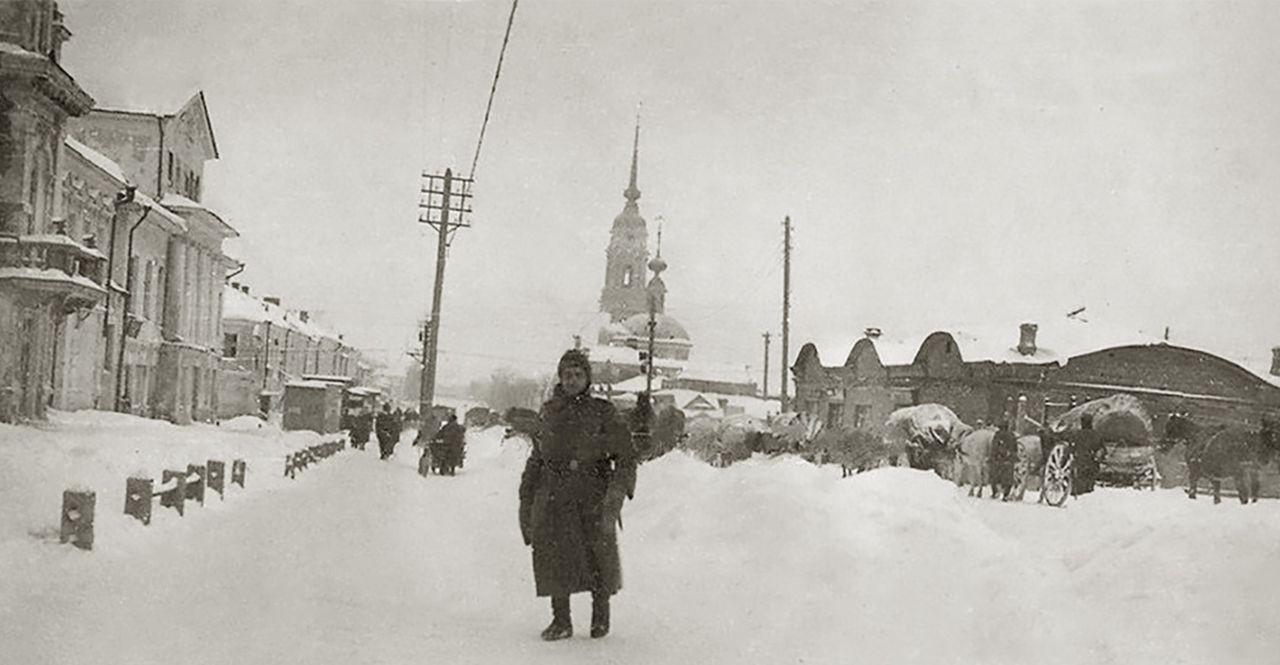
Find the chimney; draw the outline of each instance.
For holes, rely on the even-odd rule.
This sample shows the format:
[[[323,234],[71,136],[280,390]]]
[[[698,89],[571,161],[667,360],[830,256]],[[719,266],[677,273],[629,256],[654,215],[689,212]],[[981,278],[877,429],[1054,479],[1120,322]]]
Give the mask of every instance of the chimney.
[[[1020,326],[1020,340],[1017,346],[1017,351],[1024,356],[1030,356],[1035,354],[1037,350],[1036,339],[1036,335],[1038,328],[1037,324],[1031,323],[1022,323]]]
[[[309,323],[309,311],[305,310],[301,310],[297,313],[300,319],[303,323]]]
[[[719,409],[726,410],[728,406],[728,402],[727,398],[721,397],[717,399]]]
[[[267,303],[278,307],[281,305],[281,301],[279,297],[273,296],[265,296],[261,299]]]
[[[1272,360],[1270,374],[1274,376],[1280,376],[1280,346],[1272,348]]]
[[[229,283],[232,289],[240,292],[241,288],[241,284],[239,282],[233,281]]]
[[[877,327],[869,327],[864,329],[864,335],[865,337],[873,340],[879,338],[882,334],[882,330]]]
[[[82,244],[86,247],[93,249],[93,248],[97,248],[97,237],[93,234],[87,234],[82,239]]]
[[[246,295],[250,294],[250,287],[246,284],[242,285],[241,286],[241,291]]]

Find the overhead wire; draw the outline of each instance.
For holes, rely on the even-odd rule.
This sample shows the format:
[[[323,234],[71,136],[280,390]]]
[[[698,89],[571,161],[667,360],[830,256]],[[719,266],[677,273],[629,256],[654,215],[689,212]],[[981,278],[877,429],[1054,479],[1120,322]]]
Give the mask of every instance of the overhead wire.
[[[485,134],[490,117],[497,86],[500,76],[505,55],[512,29],[514,18],[518,4],[518,0],[513,0],[505,32],[486,107],[470,171],[470,179],[474,180],[478,162]]]

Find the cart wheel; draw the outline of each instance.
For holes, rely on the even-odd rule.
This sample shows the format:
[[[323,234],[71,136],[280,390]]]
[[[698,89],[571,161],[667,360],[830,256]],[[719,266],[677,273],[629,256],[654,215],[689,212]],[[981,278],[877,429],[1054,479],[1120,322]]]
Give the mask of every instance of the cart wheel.
[[[1060,443],[1053,447],[1046,461],[1042,485],[1042,496],[1049,505],[1057,507],[1062,506],[1071,493],[1071,475],[1073,458],[1066,445]]]

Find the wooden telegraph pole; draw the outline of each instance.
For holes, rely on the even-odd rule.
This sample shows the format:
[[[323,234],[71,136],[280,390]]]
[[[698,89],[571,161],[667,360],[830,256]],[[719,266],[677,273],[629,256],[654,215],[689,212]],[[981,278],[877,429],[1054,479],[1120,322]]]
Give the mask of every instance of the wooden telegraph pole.
[[[791,221],[788,215],[784,221],[784,271],[782,333],[781,394],[781,410],[784,414],[789,411],[788,385],[789,339],[790,281],[791,249]]]
[[[439,327],[444,274],[447,251],[453,234],[457,229],[470,226],[463,217],[471,213],[470,201],[473,179],[454,176],[451,169],[446,169],[443,175],[422,173],[425,180],[421,192],[423,196],[419,203],[419,222],[432,226],[437,232],[437,246],[434,284],[430,316],[425,323],[423,333],[423,364],[420,388],[420,416],[419,438],[435,433],[428,431],[428,421],[434,401],[434,395],[438,358]]]
[[[768,389],[769,383],[769,350],[771,333],[766,332],[762,334],[764,341],[764,353],[763,378],[762,395],[767,401],[769,393]]]

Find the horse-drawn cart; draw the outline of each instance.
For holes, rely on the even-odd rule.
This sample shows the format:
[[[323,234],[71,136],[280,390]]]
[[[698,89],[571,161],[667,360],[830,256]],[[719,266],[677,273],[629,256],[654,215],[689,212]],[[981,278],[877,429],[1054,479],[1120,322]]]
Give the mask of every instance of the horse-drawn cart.
[[[1160,481],[1155,458],[1155,447],[1151,443],[1151,420],[1141,403],[1132,395],[1118,394],[1102,399],[1091,401],[1073,408],[1055,420],[1051,427],[1054,441],[1047,454],[1043,474],[1042,499],[1053,506],[1060,506],[1079,489],[1076,478],[1084,466],[1078,462],[1076,440],[1085,420],[1090,420],[1101,446],[1097,459],[1096,469],[1089,469],[1093,477],[1083,484],[1091,485],[1095,482],[1102,485],[1154,490]]]

